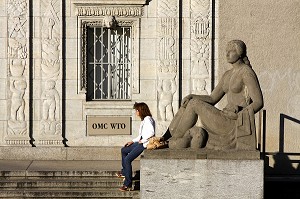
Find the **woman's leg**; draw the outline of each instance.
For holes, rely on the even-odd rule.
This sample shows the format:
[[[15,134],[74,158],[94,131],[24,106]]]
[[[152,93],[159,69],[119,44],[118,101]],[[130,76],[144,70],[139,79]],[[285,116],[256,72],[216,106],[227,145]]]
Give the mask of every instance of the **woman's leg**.
[[[130,152],[139,144],[137,143],[133,143],[133,144],[129,146],[125,146],[121,148],[122,162],[122,170],[121,172],[124,176],[125,163],[125,159]]]
[[[124,185],[128,187],[132,186],[132,161],[138,157],[144,150],[145,149],[143,145],[144,144],[134,143],[134,147],[132,151],[124,158],[124,172],[125,178]]]

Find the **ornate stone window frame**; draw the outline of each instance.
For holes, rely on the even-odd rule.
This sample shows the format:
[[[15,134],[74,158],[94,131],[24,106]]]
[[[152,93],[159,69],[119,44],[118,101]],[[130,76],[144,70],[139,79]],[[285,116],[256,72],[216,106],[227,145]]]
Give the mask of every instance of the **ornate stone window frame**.
[[[88,26],[103,26],[104,20],[106,16],[114,16],[119,26],[131,26],[132,30],[132,65],[131,80],[132,84],[131,89],[133,95],[140,92],[139,84],[140,80],[140,62],[139,64],[140,56],[139,42],[140,38],[140,19],[143,13],[142,5],[144,5],[145,1],[133,1],[135,2],[144,3],[139,5],[121,5],[125,2],[120,0],[114,3],[120,2],[120,4],[109,5],[95,4],[87,4],[75,3],[76,9],[76,14],[78,17],[78,59],[79,57],[78,66],[78,93],[86,94],[87,79],[86,74],[86,48],[85,50],[86,42],[86,35]]]

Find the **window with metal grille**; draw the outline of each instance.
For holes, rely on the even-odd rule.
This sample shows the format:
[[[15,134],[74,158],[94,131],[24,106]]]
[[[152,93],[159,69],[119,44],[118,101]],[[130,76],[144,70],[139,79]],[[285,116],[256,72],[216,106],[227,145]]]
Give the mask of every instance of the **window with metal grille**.
[[[131,98],[131,69],[132,65],[131,56],[131,27],[118,27],[114,29],[104,28],[106,27],[87,27],[87,42],[86,51],[87,59],[86,64],[87,92],[86,97],[88,101],[95,100],[127,100]]]

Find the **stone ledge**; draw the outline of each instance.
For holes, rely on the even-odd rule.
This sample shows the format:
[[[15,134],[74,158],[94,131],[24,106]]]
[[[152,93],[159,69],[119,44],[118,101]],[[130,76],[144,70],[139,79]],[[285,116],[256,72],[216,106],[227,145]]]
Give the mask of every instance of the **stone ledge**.
[[[189,149],[160,149],[158,150],[145,150],[143,155],[142,158],[147,159],[218,159],[239,160],[260,160],[260,152],[258,151],[244,151],[238,150],[240,151],[234,150],[223,151],[211,150],[201,149],[197,150]]]
[[[112,147],[108,146],[94,147],[86,147],[88,146],[80,147],[35,147],[13,146],[4,146],[0,148],[0,159],[5,160],[121,160],[121,147]]]

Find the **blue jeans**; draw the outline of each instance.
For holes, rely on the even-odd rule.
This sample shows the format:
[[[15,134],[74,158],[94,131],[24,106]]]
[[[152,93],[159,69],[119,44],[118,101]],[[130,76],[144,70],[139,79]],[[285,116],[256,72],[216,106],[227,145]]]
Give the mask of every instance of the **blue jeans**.
[[[138,144],[140,143],[136,142],[131,145],[127,147],[123,147],[121,150],[122,156],[122,164],[123,170],[122,168],[122,173],[125,177],[124,185],[128,187],[130,187],[132,184],[132,161],[138,157],[144,150],[145,149],[143,145],[144,144]]]

